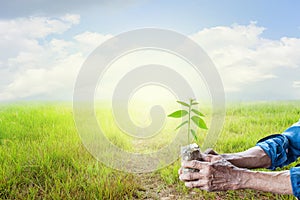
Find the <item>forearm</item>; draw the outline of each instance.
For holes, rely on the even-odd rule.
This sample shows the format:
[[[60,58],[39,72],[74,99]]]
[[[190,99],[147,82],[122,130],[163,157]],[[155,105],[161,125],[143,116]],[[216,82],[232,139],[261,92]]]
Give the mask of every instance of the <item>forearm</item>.
[[[292,189],[292,187],[290,177],[290,172],[288,171],[274,172],[262,172],[246,170],[243,170],[241,175],[241,184],[239,189],[250,189],[281,194],[293,194]]]
[[[257,147],[253,147],[243,152],[228,154],[222,154],[221,156],[228,161],[234,165],[241,168],[246,168],[250,169],[259,168],[267,168],[271,166],[271,160],[267,154],[259,147],[255,146]]]

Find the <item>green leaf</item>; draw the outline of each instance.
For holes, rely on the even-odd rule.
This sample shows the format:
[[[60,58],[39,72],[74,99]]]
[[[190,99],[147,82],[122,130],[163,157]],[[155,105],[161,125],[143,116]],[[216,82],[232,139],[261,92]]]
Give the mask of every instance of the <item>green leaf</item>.
[[[194,109],[193,109],[192,108],[192,112],[193,112],[198,115],[203,117],[206,116],[199,111]]]
[[[184,110],[179,110],[177,111],[176,111],[168,115],[168,117],[179,118],[180,118],[188,114],[188,112]]]
[[[188,123],[188,121],[185,121],[181,123],[175,130],[179,129],[179,128]]]
[[[198,105],[199,103],[198,102],[194,102],[194,103],[191,104],[193,105]]]
[[[190,105],[186,103],[181,101],[178,101],[176,102],[184,106],[189,107],[190,107]]]
[[[194,116],[191,118],[192,120],[199,128],[204,129],[208,129],[204,120],[197,116]]]
[[[191,132],[193,136],[195,141],[198,141],[198,138],[195,131],[192,129],[191,128]]]

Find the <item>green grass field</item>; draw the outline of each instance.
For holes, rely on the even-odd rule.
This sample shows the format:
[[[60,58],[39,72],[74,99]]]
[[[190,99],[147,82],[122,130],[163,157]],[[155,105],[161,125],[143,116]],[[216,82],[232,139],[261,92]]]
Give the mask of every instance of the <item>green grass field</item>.
[[[295,199],[291,196],[285,195],[276,195],[248,190],[209,193],[200,191],[196,189],[192,190],[185,188],[183,184],[178,181],[177,171],[179,167],[179,161],[168,167],[150,174],[129,174],[108,168],[98,162],[85,150],[77,133],[73,117],[71,104],[65,103],[39,103],[28,102],[28,103],[0,104],[0,199],[148,199],[159,199],[163,197],[173,199]],[[273,133],[280,133],[300,118],[300,102],[282,102],[258,103],[241,103],[228,105],[225,124],[214,149],[220,153],[241,151],[253,146],[258,139]],[[107,117],[108,120],[103,122],[107,130],[113,130],[108,137],[118,146],[130,151],[138,151],[132,147],[132,141],[127,136],[119,137],[117,128],[111,122],[111,117]],[[159,144],[154,144],[156,140],[152,140],[152,147],[158,148],[164,144],[171,135],[165,133],[166,140],[161,140]],[[97,111],[97,115],[106,115],[107,109]]]

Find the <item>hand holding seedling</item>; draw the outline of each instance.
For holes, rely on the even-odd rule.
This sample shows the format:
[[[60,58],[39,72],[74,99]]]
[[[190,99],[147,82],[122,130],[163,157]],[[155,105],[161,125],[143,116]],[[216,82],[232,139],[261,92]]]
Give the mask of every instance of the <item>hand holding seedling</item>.
[[[217,153],[211,150],[205,151],[213,154],[206,154],[208,153],[201,154],[201,161],[196,160],[188,161],[183,161],[180,169],[179,170],[179,179],[184,182],[187,187],[193,188],[197,188],[208,191],[221,191],[243,189],[251,189],[282,194],[293,194],[292,190],[290,172],[289,170],[278,172],[264,172],[247,170],[250,168],[268,168],[271,164],[271,160],[264,150],[257,146],[255,146],[243,152],[234,153],[228,154],[216,155]],[[188,169],[193,169],[185,174],[183,169]]]
[[[182,122],[175,130],[176,130],[183,126],[187,124],[188,128],[187,133],[188,143],[190,143],[190,133],[192,134],[194,141],[198,142],[198,138],[195,130],[191,128],[191,122],[192,122],[198,127],[202,129],[207,129],[207,127],[205,121],[201,118],[204,117],[204,114],[194,108],[194,106],[198,105],[199,103],[194,100],[196,99],[190,99],[188,103],[182,101],[178,101],[176,102],[186,107],[188,108],[185,110],[178,110],[168,115],[168,117],[179,118],[184,118],[188,115],[188,119]]]
[[[233,165],[222,157],[218,155],[202,155],[202,161],[193,160],[191,161],[183,161],[182,167],[179,171],[179,175],[180,180],[185,181],[185,186],[192,188],[197,188],[208,191],[221,191],[238,189],[242,186],[241,178],[243,169],[238,168]],[[187,168],[197,169],[197,172],[183,173],[183,170]]]
[[[195,142],[198,142],[198,138],[196,132],[192,127],[191,129],[191,122],[195,124],[198,127],[202,129],[207,129],[206,122],[201,118],[205,116],[201,112],[193,107],[199,104],[194,99],[190,99],[188,104],[184,102],[180,101],[176,102],[186,107],[188,108],[184,110],[178,110],[167,116],[169,117],[178,118],[182,118],[183,122],[174,130],[176,130],[185,125],[189,126],[188,127],[187,132],[188,143],[190,143],[190,133],[191,133]],[[194,144],[190,144],[186,146],[181,147],[181,157],[183,161],[197,160],[201,160],[201,154],[199,146],[195,143]],[[189,172],[196,172],[199,170],[195,169],[191,169],[185,168],[183,170],[184,173]],[[188,119],[183,119],[187,117],[188,115]]]

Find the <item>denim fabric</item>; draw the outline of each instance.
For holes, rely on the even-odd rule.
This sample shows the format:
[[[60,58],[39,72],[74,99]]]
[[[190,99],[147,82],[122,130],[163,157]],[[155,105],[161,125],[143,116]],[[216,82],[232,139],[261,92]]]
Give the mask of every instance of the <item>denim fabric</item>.
[[[267,154],[270,158],[272,162],[270,169],[274,170],[277,167],[282,167],[289,164],[297,159],[300,155],[300,121],[290,127],[281,134],[277,134],[269,136],[258,141],[259,142],[255,145],[261,147]]]
[[[300,198],[300,167],[295,167],[290,169],[290,177],[292,185],[292,188],[294,196],[298,198],[299,200]]]
[[[260,140],[256,145],[262,148],[270,158],[272,163],[270,169],[274,170],[277,167],[282,167],[289,164],[297,159],[300,155],[300,121],[290,127],[281,134],[272,135],[267,137]],[[298,199],[300,196],[300,167],[295,167],[290,169],[290,173],[291,181],[293,189],[293,193]]]

